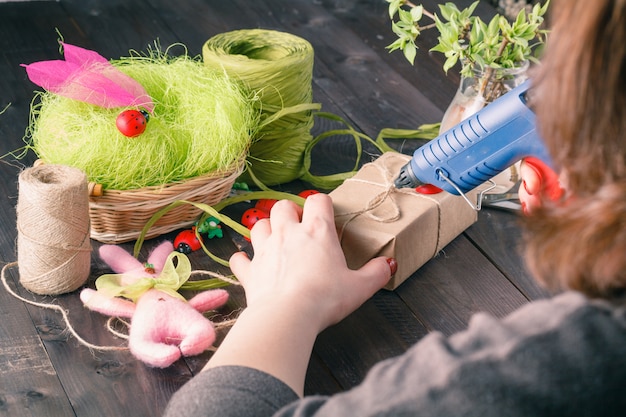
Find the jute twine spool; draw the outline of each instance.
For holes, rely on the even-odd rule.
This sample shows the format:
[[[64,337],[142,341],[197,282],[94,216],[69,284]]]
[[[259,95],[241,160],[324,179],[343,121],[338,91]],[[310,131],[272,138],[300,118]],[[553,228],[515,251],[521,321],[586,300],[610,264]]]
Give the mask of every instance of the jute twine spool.
[[[18,178],[19,193],[17,207],[17,224],[18,234],[17,243],[20,283],[31,292],[43,295],[52,295],[66,293],[75,290],[85,283],[89,275],[90,269],[91,252],[87,178],[85,174],[78,169],[66,166],[42,164],[22,171]]]

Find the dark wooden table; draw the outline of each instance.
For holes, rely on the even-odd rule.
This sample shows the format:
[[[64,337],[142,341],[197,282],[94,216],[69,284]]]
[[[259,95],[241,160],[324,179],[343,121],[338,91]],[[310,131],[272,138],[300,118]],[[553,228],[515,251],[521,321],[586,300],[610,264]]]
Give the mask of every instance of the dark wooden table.
[[[427,53],[436,36],[435,32],[423,34],[415,68],[409,65],[399,53],[389,55],[384,46],[393,40],[384,0],[181,0],[173,1],[151,0],[66,0],[0,3],[0,108],[10,105],[0,117],[0,154],[20,148],[35,87],[18,64],[58,58],[57,29],[68,43],[96,50],[110,59],[126,55],[130,49],[143,50],[158,39],[163,46],[181,41],[193,56],[200,53],[203,42],[217,33],[244,28],[267,28],[290,32],[309,40],[315,48],[314,100],[372,137],[383,127],[413,128],[421,124],[439,121],[457,86],[458,74],[452,70],[447,76],[441,71],[442,56]],[[501,317],[530,300],[548,296],[533,281],[525,269],[519,253],[520,237],[517,214],[484,208],[478,221],[395,291],[381,291],[347,319],[319,336],[310,364],[306,392],[327,394],[344,390],[358,384],[373,363],[401,353],[431,330],[449,334],[464,329],[472,313],[483,310]],[[135,360],[128,352],[92,352],[69,335],[59,313],[23,303],[0,288],[0,414],[15,416],[159,416],[171,395],[204,366],[211,352],[181,361],[166,369],[152,369]],[[33,163],[34,154],[16,163],[8,157],[0,161],[0,259],[3,264],[16,260],[16,225],[17,175],[22,168]],[[25,298],[58,304],[66,308],[77,331],[92,343],[106,345],[125,343],[106,332],[103,316],[84,310],[76,292],[56,297],[37,297],[20,287],[18,273],[11,271],[8,283]],[[344,169],[354,156],[342,140],[321,144],[314,165],[326,169]],[[225,272],[200,252],[191,255],[194,267]],[[231,301],[219,313],[235,312],[243,303],[242,292],[233,287]],[[94,254],[90,283],[107,269]],[[407,154],[420,144],[409,141],[396,145]],[[234,250],[231,242],[223,240],[222,256],[226,256]],[[477,9],[487,17],[495,12],[486,2]],[[307,185],[297,183],[283,186],[290,191]],[[318,131],[328,128],[322,120],[314,127]],[[434,1],[424,1],[431,10],[435,10]]]

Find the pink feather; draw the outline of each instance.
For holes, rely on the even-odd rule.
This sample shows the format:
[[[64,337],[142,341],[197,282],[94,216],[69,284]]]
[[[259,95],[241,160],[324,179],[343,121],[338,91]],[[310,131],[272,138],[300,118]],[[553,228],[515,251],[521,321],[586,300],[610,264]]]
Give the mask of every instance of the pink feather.
[[[31,81],[48,91],[59,95],[105,108],[140,106],[152,113],[155,105],[146,91],[141,84],[115,67],[105,58],[93,51],[68,44],[62,43],[64,50],[65,60],[54,60],[37,62],[24,66]]]

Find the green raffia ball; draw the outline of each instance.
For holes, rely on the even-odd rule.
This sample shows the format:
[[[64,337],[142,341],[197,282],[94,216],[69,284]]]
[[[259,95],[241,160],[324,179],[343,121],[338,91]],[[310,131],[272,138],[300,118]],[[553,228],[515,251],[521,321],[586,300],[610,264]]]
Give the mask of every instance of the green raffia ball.
[[[303,159],[305,149],[312,139],[310,131],[314,123],[312,111],[320,108],[319,104],[312,103],[312,74],[314,59],[314,53],[312,45],[304,39],[288,33],[262,29],[243,29],[215,35],[204,44],[202,52],[204,62],[207,67],[224,71],[232,78],[240,80],[257,98],[254,104],[261,114],[259,128],[254,134],[248,158],[248,171],[241,177],[245,181],[256,178],[266,185],[282,184],[300,178],[304,171]]]
[[[154,113],[150,115],[145,133],[131,139],[121,134],[116,127],[116,118],[125,108],[106,109],[46,92],[40,94],[38,103],[33,106],[29,128],[30,146],[45,163],[67,165],[83,170],[90,181],[100,184],[106,189],[125,190],[161,185],[184,180],[204,174],[225,171],[235,163],[243,161],[251,143],[251,137],[258,124],[258,111],[253,108],[253,101],[236,80],[232,80],[222,71],[216,71],[205,66],[200,60],[183,55],[175,58],[163,53],[151,51],[148,56],[133,56],[111,61],[115,66],[141,83],[155,103]]]

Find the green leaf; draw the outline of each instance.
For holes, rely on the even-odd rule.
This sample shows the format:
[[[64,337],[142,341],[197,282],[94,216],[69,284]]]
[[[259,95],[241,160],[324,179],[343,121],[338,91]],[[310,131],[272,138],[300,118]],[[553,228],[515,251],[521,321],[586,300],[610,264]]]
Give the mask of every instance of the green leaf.
[[[526,15],[525,8],[522,8],[519,12],[515,20],[514,25],[520,25],[526,22]]]
[[[415,44],[412,42],[408,42],[405,46],[403,50],[404,56],[413,66],[416,55],[417,48]]]
[[[412,25],[413,23],[413,18],[410,11],[399,9],[398,12],[398,16],[401,22],[406,23]]]
[[[535,5],[533,8],[533,14],[534,14],[538,16],[543,16],[546,12],[548,8],[550,1],[551,0],[547,0],[544,5],[540,8],[539,9],[540,3],[535,4]]]
[[[452,17],[456,14],[458,15],[459,11],[457,7],[454,3],[449,2],[447,3],[438,5],[442,16],[445,20],[450,21]]]
[[[410,13],[414,22],[418,22],[422,19],[423,15],[423,7],[422,5],[418,5],[418,6],[411,8]]]
[[[458,55],[456,54],[452,54],[454,55],[449,56],[444,63],[443,68],[444,72],[446,72],[455,65],[458,61]]]
[[[469,38],[471,43],[473,44],[477,43],[482,42],[484,33],[483,29],[481,25],[482,24],[477,24],[475,23],[471,28],[469,34]]]
[[[402,39],[396,39],[393,43],[385,47],[390,51],[388,52],[392,52],[401,49],[402,43]]]
[[[504,37],[510,37],[512,30],[511,26],[508,21],[506,17],[502,16],[499,16],[498,23],[498,25]]]
[[[397,12],[400,8],[401,3],[400,5],[401,0],[385,0],[389,3],[388,10],[390,19],[393,20],[394,17]]]
[[[499,23],[499,17],[500,16],[496,15],[490,21],[487,28],[487,37],[493,38],[497,37],[498,33]]]
[[[485,60],[481,54],[478,53],[471,56],[472,60],[481,68],[486,66]]]
[[[467,13],[467,16],[471,16],[479,3],[479,0],[476,0],[475,2],[470,5],[467,9],[465,9],[464,13]]]
[[[523,48],[527,48],[528,46],[528,41],[525,39],[520,37],[515,39],[515,44],[520,46]]]
[[[392,22],[392,31],[400,38],[406,37],[406,30],[400,25],[394,22],[393,24]]]

